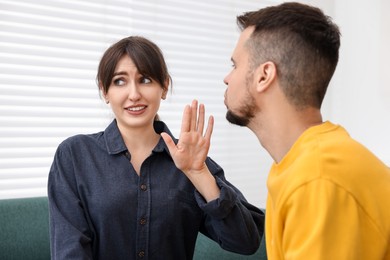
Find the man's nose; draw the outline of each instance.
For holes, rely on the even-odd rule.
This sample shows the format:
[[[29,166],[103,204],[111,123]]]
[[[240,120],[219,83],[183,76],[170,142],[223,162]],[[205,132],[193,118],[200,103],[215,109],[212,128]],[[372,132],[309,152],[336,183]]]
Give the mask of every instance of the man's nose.
[[[223,80],[224,84],[227,85],[228,85],[228,79],[230,74],[231,73],[227,74]]]

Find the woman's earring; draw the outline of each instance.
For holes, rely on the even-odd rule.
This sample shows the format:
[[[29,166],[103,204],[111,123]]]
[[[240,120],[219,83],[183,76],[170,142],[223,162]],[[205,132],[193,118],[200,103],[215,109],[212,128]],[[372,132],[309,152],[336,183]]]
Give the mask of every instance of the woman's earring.
[[[165,100],[167,95],[167,91],[164,91],[162,94],[161,99],[164,100]]]
[[[104,99],[106,104],[109,104],[109,100],[107,95],[104,95]]]

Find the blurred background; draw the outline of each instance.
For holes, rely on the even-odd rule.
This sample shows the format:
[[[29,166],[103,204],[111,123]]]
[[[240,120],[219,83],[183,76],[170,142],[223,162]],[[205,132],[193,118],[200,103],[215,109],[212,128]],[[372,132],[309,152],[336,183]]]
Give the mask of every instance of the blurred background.
[[[282,1],[240,0],[168,0],[164,1],[150,0],[0,0],[0,199],[11,198],[46,196],[47,177],[54,153],[59,143],[70,135],[102,131],[114,117],[109,108],[99,96],[95,79],[98,63],[104,51],[113,43],[126,36],[137,35],[146,37],[158,44],[165,56],[173,81],[173,88],[167,100],[163,101],[159,114],[175,135],[179,135],[183,107],[195,98],[206,105],[207,114],[215,116],[215,126],[209,155],[223,167],[229,181],[239,188],[250,202],[264,208],[267,194],[266,179],[272,161],[251,131],[228,123],[225,119],[226,108],[223,103],[224,86],[223,79],[231,68],[230,57],[239,35],[235,19],[237,15],[271,5],[282,3]],[[390,166],[390,124],[388,114],[390,110],[390,17],[390,1],[382,0],[363,1],[341,0],[313,1],[300,1],[318,6],[338,24],[342,32],[340,60],[323,105],[324,119],[343,125],[353,137],[373,151],[382,160]]]

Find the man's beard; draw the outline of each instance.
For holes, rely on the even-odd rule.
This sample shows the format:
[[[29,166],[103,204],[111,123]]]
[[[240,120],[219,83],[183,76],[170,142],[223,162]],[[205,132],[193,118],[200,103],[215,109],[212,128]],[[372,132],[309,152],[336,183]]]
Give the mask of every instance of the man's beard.
[[[246,90],[245,97],[245,103],[242,107],[238,109],[239,115],[228,108],[228,110],[226,114],[226,118],[228,122],[241,126],[247,126],[255,115],[258,110],[256,106],[254,98],[253,98],[249,92],[250,87],[250,83],[253,82],[253,70],[249,72],[248,72],[245,79],[245,92]]]
[[[253,117],[254,117],[257,110],[253,97],[248,93],[247,94],[247,104],[240,108],[239,111],[241,115],[239,115],[228,108],[228,110],[226,114],[226,118],[228,122],[241,126],[247,126],[250,122]]]
[[[226,117],[227,121],[233,124],[240,126],[247,126],[250,120],[248,117],[240,116],[237,115],[230,110],[228,110],[226,114]]]

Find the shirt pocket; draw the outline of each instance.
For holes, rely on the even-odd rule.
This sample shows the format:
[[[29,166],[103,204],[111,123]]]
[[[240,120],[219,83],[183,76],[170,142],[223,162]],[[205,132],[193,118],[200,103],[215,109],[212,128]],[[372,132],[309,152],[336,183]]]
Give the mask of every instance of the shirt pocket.
[[[176,201],[185,203],[196,206],[197,204],[194,194],[194,191],[190,192],[191,191],[187,191],[176,189],[170,189],[168,195],[169,200],[172,201]]]

